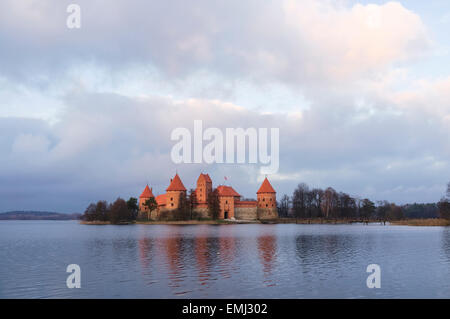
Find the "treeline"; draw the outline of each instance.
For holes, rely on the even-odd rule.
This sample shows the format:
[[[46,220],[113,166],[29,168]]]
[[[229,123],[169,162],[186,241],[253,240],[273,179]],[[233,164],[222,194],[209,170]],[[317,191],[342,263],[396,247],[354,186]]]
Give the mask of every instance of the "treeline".
[[[447,188],[446,195],[439,201],[438,206],[440,217],[446,219],[450,220],[450,181],[447,186]]]
[[[339,219],[360,219],[365,220],[378,219],[382,220],[399,219],[403,217],[403,212],[400,206],[386,202],[379,202],[377,207],[375,203],[368,199],[355,198],[344,192],[338,192],[330,187],[324,190],[319,188],[310,188],[306,183],[300,183],[294,191],[291,197],[284,195],[278,204],[279,217],[312,218]]]
[[[310,188],[306,183],[300,183],[293,192],[292,196],[284,195],[278,203],[278,212],[280,217],[291,217],[307,219],[314,218],[337,219],[374,220],[386,221],[389,220],[398,220],[406,218],[435,218],[439,217],[443,218],[450,219],[450,184],[449,182],[446,196],[442,198],[439,203],[423,204],[409,204],[401,206],[385,201],[379,201],[375,203],[369,199],[353,197],[343,192],[338,192],[330,187],[324,190],[319,188]]]
[[[127,202],[123,198],[118,198],[115,202],[109,203],[106,201],[99,201],[96,203],[92,203],[88,206],[83,215],[82,218],[85,221],[92,221],[109,222],[115,224],[130,222],[136,220],[138,212],[138,203],[136,198],[131,197]]]

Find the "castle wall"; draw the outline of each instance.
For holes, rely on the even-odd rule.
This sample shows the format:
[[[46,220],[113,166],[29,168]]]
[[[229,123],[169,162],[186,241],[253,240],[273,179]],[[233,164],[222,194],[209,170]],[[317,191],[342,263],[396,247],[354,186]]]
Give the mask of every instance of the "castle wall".
[[[155,220],[159,219],[160,211],[160,209],[155,209],[150,212],[149,211],[147,207],[146,209],[140,210],[139,210],[137,218],[139,220]]]
[[[149,208],[144,205],[145,203],[149,198],[139,198],[139,211],[147,211],[148,209]]]
[[[258,208],[276,208],[276,198],[275,194],[265,193],[263,194],[258,194]]]
[[[166,210],[173,210],[178,208],[180,204],[180,199],[183,197],[184,200],[186,197],[186,192],[182,191],[167,191],[166,194]]]
[[[198,207],[194,208],[194,212],[195,218],[211,218],[208,207],[207,206],[205,207]]]
[[[258,216],[257,215],[257,207],[255,206],[243,206],[241,207],[235,207],[235,218],[241,220],[256,220]]]
[[[235,200],[233,196],[220,196],[219,199],[220,212],[219,213],[219,219],[225,219],[225,215],[227,212],[227,219],[229,219],[235,217],[234,215],[235,211],[234,202]]]
[[[278,218],[278,212],[276,208],[259,208],[258,206],[257,211],[257,218],[261,220],[270,219],[274,219]]]

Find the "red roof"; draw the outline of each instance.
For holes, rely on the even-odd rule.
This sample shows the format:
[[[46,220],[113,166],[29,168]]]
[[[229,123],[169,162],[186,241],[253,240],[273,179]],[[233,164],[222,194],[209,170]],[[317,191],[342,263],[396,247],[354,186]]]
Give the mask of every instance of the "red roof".
[[[276,193],[276,192],[273,188],[269,181],[268,181],[267,177],[266,177],[263,182],[261,186],[257,192],[257,194],[264,193]]]
[[[150,189],[148,185],[147,185],[142,193],[139,198],[149,198],[154,197],[154,196],[151,189]]]
[[[158,195],[155,199],[159,207],[160,206],[166,205],[166,194],[160,194],[162,195]]]
[[[232,187],[228,186],[220,185],[222,186],[218,186],[217,188],[219,196],[231,196],[240,197],[241,195],[236,192]]]
[[[172,179],[170,184],[166,191],[186,191],[186,189],[177,173],[173,179]]]
[[[207,174],[205,174],[201,173],[197,181],[198,184],[198,182],[203,180],[208,183],[212,183],[212,181],[209,175]]]

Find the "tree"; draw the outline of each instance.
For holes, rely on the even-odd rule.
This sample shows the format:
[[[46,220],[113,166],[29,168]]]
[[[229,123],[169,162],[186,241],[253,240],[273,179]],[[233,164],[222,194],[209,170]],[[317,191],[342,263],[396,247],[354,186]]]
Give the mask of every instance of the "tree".
[[[338,211],[337,217],[346,218],[354,218],[356,215],[357,209],[355,200],[349,195],[342,192],[338,194],[338,207],[337,211]]]
[[[132,220],[132,215],[129,210],[126,201],[120,198],[119,198],[111,205],[110,212],[110,222],[114,224],[120,223],[120,222],[124,221],[128,221]]]
[[[156,209],[158,205],[157,204],[156,199],[154,197],[150,197],[150,198],[146,200],[143,204],[143,206],[145,206],[149,212],[150,212]]]
[[[109,219],[109,215],[110,205],[105,201],[99,201],[96,203],[91,203],[87,208],[84,213],[82,217],[83,220],[90,221],[108,221]]]
[[[385,201],[379,201],[376,210],[376,214],[379,219],[385,223],[388,218],[388,214],[391,209],[391,205],[389,202]]]
[[[190,189],[188,201],[188,205],[190,217],[190,219],[193,219],[193,212],[196,206],[197,202],[196,192],[194,189]]]
[[[209,193],[208,198],[208,209],[211,215],[212,219],[216,220],[217,219],[219,218],[220,210],[220,204],[219,200],[218,191],[219,190],[215,189],[213,191]]]
[[[105,201],[98,201],[96,205],[96,219],[94,220],[101,221],[108,221],[109,219],[110,205]]]
[[[323,208],[324,214],[326,218],[335,217],[336,217],[336,210],[338,202],[338,194],[333,188],[329,187],[325,190],[323,197]]]
[[[438,204],[439,212],[440,217],[446,219],[450,219],[450,181],[447,186],[446,196],[441,199]]]
[[[280,201],[279,205],[277,205],[278,207],[278,213],[280,217],[287,217],[289,212],[289,195],[288,197],[285,193]]]
[[[294,191],[293,195],[292,196],[292,206],[295,218],[305,218],[307,217],[306,210],[307,199],[307,195],[309,191],[309,186],[304,183],[300,183]]]
[[[407,204],[402,206],[402,209],[406,218],[438,218],[439,216],[439,212],[438,203],[431,203],[423,204],[415,203],[413,204]]]
[[[157,209],[158,205],[155,198],[153,197],[149,197],[143,204],[144,208],[145,207],[148,214],[147,215],[147,219],[150,219],[150,212],[151,212],[156,209]],[[142,217],[142,212],[141,215]]]
[[[95,221],[96,219],[96,204],[92,203],[87,207],[87,208],[84,213],[82,217],[83,220],[86,221]]]
[[[404,218],[404,213],[402,207],[398,206],[393,203],[389,205],[391,206],[390,207],[388,211],[387,216],[389,220],[399,220]]]
[[[318,188],[313,188],[315,189],[312,189],[310,193],[311,193],[312,202],[311,204],[312,212],[312,216],[316,217],[320,217],[322,216],[322,212],[321,210],[324,192],[323,190]]]
[[[450,200],[450,181],[447,186],[446,197],[446,198]]]
[[[138,202],[137,198],[132,197],[131,196],[127,202],[127,205],[128,209],[133,215],[133,219],[136,219],[137,217],[138,211],[139,209]]]
[[[448,219],[450,220],[450,202],[448,199],[444,198],[442,198],[440,202],[438,204],[439,211],[439,215],[441,218]]]
[[[175,213],[176,219],[183,220],[188,220],[190,217],[190,211],[188,201],[186,197],[186,193],[181,191],[179,195],[178,208]]]
[[[370,219],[374,214],[376,210],[375,204],[371,201],[368,199],[363,199],[362,201],[362,205],[360,209],[360,211],[361,217],[362,217],[366,220],[370,220]]]

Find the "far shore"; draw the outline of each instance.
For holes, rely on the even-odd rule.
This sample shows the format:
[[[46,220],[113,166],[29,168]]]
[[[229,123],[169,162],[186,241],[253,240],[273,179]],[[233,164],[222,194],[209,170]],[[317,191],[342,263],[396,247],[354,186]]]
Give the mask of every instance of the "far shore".
[[[339,219],[331,219],[315,218],[309,219],[297,218],[277,218],[279,219],[265,220],[190,220],[168,221],[142,221],[122,222],[118,225],[138,224],[147,225],[215,225],[238,224],[346,224],[365,223],[363,224],[374,223],[408,226],[450,226],[450,220],[436,218],[424,219],[407,219],[395,221],[389,221],[371,220]],[[81,224],[88,225],[110,225],[111,223],[107,221],[80,221]]]
[[[412,226],[450,226],[450,220],[435,218],[431,218],[427,219],[406,219],[397,221],[393,221],[389,222],[393,225]]]

